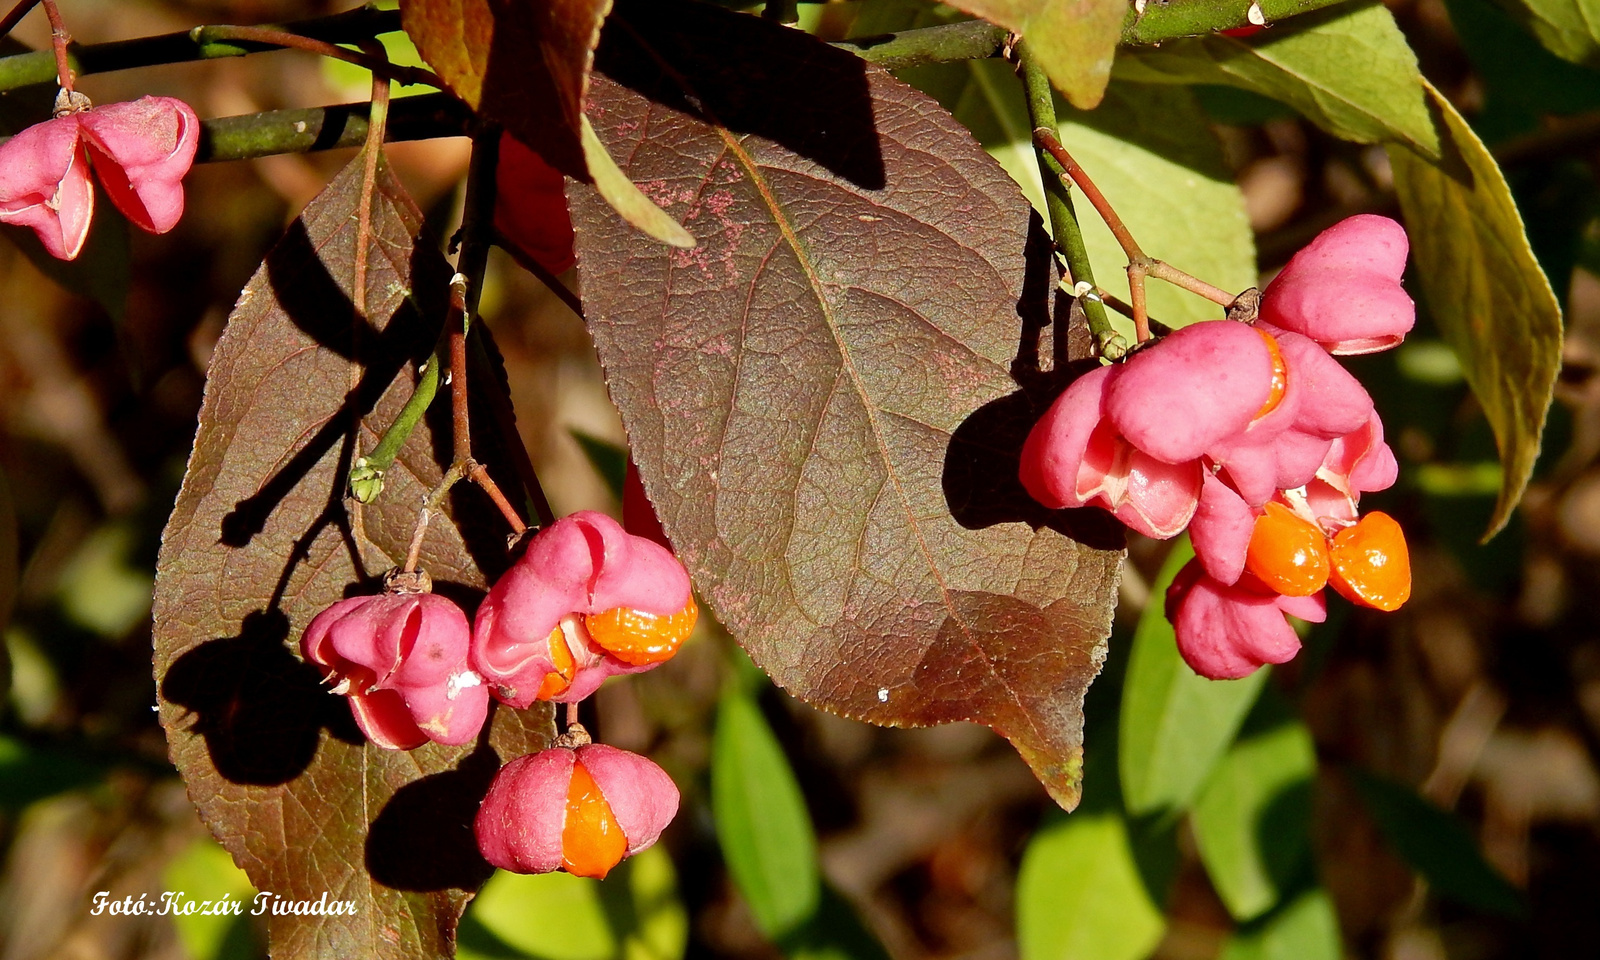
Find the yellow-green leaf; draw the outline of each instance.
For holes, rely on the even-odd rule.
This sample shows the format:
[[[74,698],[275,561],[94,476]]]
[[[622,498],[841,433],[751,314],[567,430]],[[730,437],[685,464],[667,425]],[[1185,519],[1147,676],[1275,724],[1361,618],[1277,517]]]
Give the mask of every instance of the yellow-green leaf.
[[[1445,98],[1430,86],[1426,87],[1444,136],[1444,159],[1433,162],[1405,145],[1389,147],[1397,191],[1411,241],[1415,271],[1432,317],[1461,360],[1463,372],[1492,427],[1500,453],[1502,473],[1499,496],[1485,539],[1502,530],[1522,495],[1534,466],[1560,360],[1563,327],[1559,303],[1534,255],[1507,183],[1487,148]]]

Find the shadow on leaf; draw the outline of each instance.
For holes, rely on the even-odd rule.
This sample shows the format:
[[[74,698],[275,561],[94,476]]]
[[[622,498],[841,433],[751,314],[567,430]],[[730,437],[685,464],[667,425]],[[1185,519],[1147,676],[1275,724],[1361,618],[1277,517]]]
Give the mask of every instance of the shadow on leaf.
[[[454,769],[412,781],[395,792],[369,827],[365,848],[366,868],[374,880],[396,889],[416,891],[455,889],[473,890],[482,885],[494,870],[480,855],[472,826],[479,806],[502,762],[497,754],[487,743],[488,724],[478,747]]]
[[[217,771],[231,782],[263,786],[281,785],[295,779],[308,767],[316,753],[321,729],[328,728],[334,736],[353,744],[365,742],[343,698],[327,693],[316,668],[297,659],[285,644],[290,626],[284,614],[275,608],[251,613],[244,619],[239,635],[202,642],[178,658],[162,680],[161,696],[194,714],[191,730],[203,737]]]

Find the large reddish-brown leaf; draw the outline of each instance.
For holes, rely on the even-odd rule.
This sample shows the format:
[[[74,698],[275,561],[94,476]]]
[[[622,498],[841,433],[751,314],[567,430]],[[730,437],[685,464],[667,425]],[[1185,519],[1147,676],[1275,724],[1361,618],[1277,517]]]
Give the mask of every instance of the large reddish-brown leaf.
[[[439,457],[449,457],[448,421],[421,424],[398,458],[381,499],[353,516],[341,500],[354,437],[369,452],[410,393],[417,359],[428,356],[443,318],[449,268],[432,243],[418,243],[422,215],[385,168],[380,168],[373,211],[364,319],[357,320],[350,304],[362,162],[358,157],[309,205],[244,289],[213,356],[193,454],[160,554],[154,616],[160,715],[174,759],[204,819],[260,889],[288,901],[354,901],[353,916],[271,916],[272,953],[279,958],[421,957],[448,954],[465,901],[491,871],[475,850],[470,821],[500,761],[543,746],[550,734],[550,713],[498,710],[489,734],[474,747],[384,751],[365,743],[343,698],[328,693],[296,652],[300,633],[314,613],[343,596],[376,590],[373,580],[404,556],[420,500],[441,475]],[[434,521],[422,557],[439,591],[472,609],[487,579],[505,564],[505,527],[474,489],[454,491],[457,523]]]
[[[612,0],[401,0],[402,24],[421,54],[458,96],[490,119],[496,120],[568,176],[587,181],[590,177],[580,142],[580,125],[594,50]]]
[[[1051,513],[1028,500],[1015,476],[1021,440],[1061,379],[1036,367],[1054,351],[1046,318],[1051,269],[1017,188],[959,125],[932,100],[858,60],[796,32],[712,7],[654,1],[618,4],[599,52],[590,116],[602,140],[636,183],[701,238],[695,250],[668,251],[621,226],[590,187],[572,197],[588,319],[646,486],[668,533],[718,616],[779,684],[808,702],[851,717],[897,726],[980,720],[1009,737],[1060,804],[1075,805],[1081,772],[1082,696],[1103,660],[1120,554],[1120,536],[1097,512]]]

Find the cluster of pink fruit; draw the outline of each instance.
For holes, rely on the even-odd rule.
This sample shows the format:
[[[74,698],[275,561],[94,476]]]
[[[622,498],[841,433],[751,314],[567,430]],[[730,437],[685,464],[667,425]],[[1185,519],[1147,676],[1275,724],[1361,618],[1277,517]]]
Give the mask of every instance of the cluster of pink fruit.
[[[1399,285],[1409,245],[1402,226],[1385,217],[1362,214],[1327,229],[1296,255],[1261,296],[1259,318],[1251,324],[1225,320],[1193,324],[1135,351],[1125,363],[1103,366],[1074,381],[1033,429],[1022,451],[1020,477],[1029,493],[1049,508],[1101,506],[1138,532],[1164,539],[1189,529],[1197,557],[1176,576],[1166,600],[1180,651],[1196,672],[1211,678],[1239,678],[1267,663],[1284,663],[1298,652],[1300,641],[1284,614],[1319,623],[1326,616],[1322,590],[1326,584],[1356,603],[1384,610],[1396,610],[1410,595],[1410,566],[1400,526],[1383,513],[1357,514],[1360,495],[1390,487],[1398,470],[1371,399],[1361,385],[1330,355],[1367,354],[1397,345],[1415,322],[1414,304]]]
[[[68,104],[55,119],[30,126],[0,146],[0,221],[33,228],[45,249],[58,259],[71,260],[81,254],[91,223],[94,204],[91,166],[114,205],[134,224],[151,233],[165,233],[178,223],[184,208],[182,181],[193,161],[201,132],[198,117],[187,104],[174,98],[146,96],[136,101],[91,107],[81,98],[63,97]]]
[[[556,521],[530,540],[523,555],[493,586],[470,627],[460,607],[431,591],[424,574],[392,575],[385,594],[340,600],[313,618],[302,639],[302,653],[349,702],[356,722],[375,746],[409,750],[431,741],[460,746],[478,737],[492,697],[511,707],[524,708],[536,701],[575,703],[592,694],[608,676],[646,671],[671,657],[693,628],[698,615],[685,569],[669,550],[651,540],[630,534],[603,513],[581,512]],[[622,859],[652,845],[676,812],[679,795],[669,776],[645,757],[590,741],[576,724],[545,751],[513,760],[499,772],[480,808],[475,827],[481,852],[493,865],[518,872],[537,873],[560,869],[582,876],[602,877]]]

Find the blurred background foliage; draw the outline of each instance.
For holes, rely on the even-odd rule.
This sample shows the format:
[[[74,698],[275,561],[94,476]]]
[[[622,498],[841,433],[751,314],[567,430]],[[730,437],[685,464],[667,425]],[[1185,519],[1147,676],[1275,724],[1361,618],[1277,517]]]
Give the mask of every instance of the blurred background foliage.
[[[1133,542],[1107,669],[1089,693],[1087,795],[1078,813],[1062,816],[1007,744],[979,726],[887,731],[824,715],[778,693],[712,624],[662,670],[606,686],[597,697],[599,736],[662,762],[683,790],[684,809],[659,848],[624,864],[609,881],[495,875],[462,922],[461,955],[473,958],[883,957],[1054,960],[1579,957],[1600,946],[1600,467],[1600,74],[1557,58],[1490,0],[1399,0],[1389,5],[1430,78],[1467,116],[1504,164],[1539,258],[1567,312],[1564,363],[1540,467],[1509,530],[1479,547],[1498,483],[1492,438],[1427,315],[1402,349],[1352,363],[1373,394],[1403,465],[1400,484],[1370,503],[1402,519],[1412,544],[1416,594],[1401,613],[1381,617],[1338,604],[1295,662],[1240,684],[1199,682],[1177,660],[1158,600],[1184,545]],[[250,898],[249,884],[199,823],[171,766],[152,709],[148,602],[158,538],[189,451],[208,357],[238,291],[285,224],[347,157],[282,156],[197,169],[188,179],[190,213],[172,234],[147,238],[102,215],[82,264],[46,272],[17,244],[0,244],[0,573],[7,695],[0,723],[0,960],[73,957],[247,958],[264,954],[258,926],[248,918],[90,916],[92,894]],[[1237,217],[1236,244],[1254,243],[1263,280],[1318,231],[1352,212],[1397,212],[1384,151],[1334,140],[1277,103],[1231,89],[1198,88],[1199,114],[1160,113],[1147,126],[1208,123],[1218,144],[1214,157],[1161,158],[1104,175],[1142,178],[1168,241],[1151,252],[1202,272],[1209,250],[1181,248],[1185,218]],[[624,439],[581,322],[527,274],[496,258],[483,308],[505,355],[523,433],[557,510],[617,509]],[[90,77],[82,85],[97,100],[176,94],[206,117],[366,98],[364,75],[288,52]],[[84,42],[331,13],[350,4],[293,0],[67,0],[72,31]],[[463,140],[394,145],[394,164],[443,234],[454,221],[467,147]],[[1003,66],[907,75],[942,99],[1009,165],[1004,100],[987,93]],[[903,0],[801,5],[802,27],[838,39],[868,20],[908,16]],[[1244,203],[1178,180],[1173,160],[1237,182]],[[1081,116],[1084,161],[1116,144]],[[35,48],[47,39],[37,14],[15,36]],[[31,93],[0,94],[0,123]],[[1111,101],[1138,106],[1151,93],[1131,86]]]

